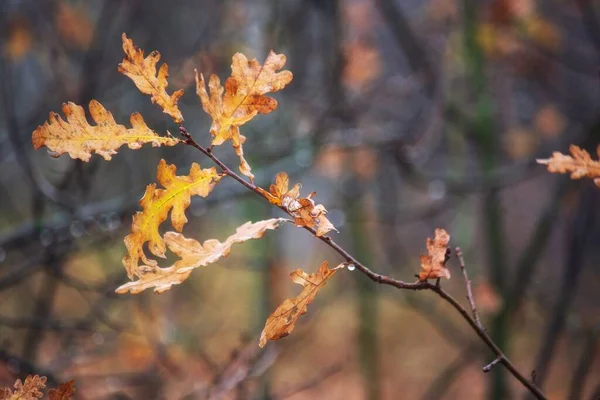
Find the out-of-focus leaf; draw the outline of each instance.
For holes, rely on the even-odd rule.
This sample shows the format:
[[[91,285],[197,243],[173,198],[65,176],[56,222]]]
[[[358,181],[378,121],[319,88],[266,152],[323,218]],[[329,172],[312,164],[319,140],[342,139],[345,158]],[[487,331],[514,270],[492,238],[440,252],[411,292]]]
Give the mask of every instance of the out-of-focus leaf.
[[[8,36],[4,44],[3,49],[4,54],[9,58],[14,61],[18,60],[25,56],[31,49],[33,40],[33,35],[27,20],[21,17],[17,17],[7,22]]]
[[[553,138],[559,136],[564,130],[566,126],[565,118],[557,107],[550,104],[551,105],[546,105],[540,108],[536,114],[534,120],[534,127],[541,135]]]
[[[59,384],[58,388],[49,390],[48,395],[49,393],[49,400],[70,400],[74,395],[76,391],[75,383],[72,379],[71,381],[65,383]]]
[[[42,390],[46,387],[47,377],[36,375],[28,375],[23,383],[19,378],[14,385],[14,391],[7,387],[1,390],[0,391],[0,400],[37,400],[43,396]]]
[[[79,49],[88,49],[93,38],[94,26],[91,20],[88,12],[81,3],[74,5],[69,2],[58,2],[56,6],[55,24],[62,41],[67,44]]]
[[[63,120],[57,113],[50,113],[49,120],[33,132],[32,141],[35,149],[45,146],[57,156],[67,153],[74,159],[79,159],[86,162],[90,159],[92,152],[96,152],[106,160],[110,160],[112,155],[117,154],[116,149],[126,144],[130,149],[139,149],[144,143],[151,143],[154,147],[165,146],[174,146],[180,141],[170,136],[164,137],[159,136],[147,126],[139,113],[132,114],[130,118],[131,129],[116,123],[111,113],[104,108],[98,101],[92,100],[89,105],[90,114],[97,125],[90,125],[87,121],[83,107],[70,102],[63,105],[62,110],[67,119]]]
[[[502,138],[502,142],[505,152],[513,159],[520,159],[531,156],[536,149],[539,142],[538,137],[533,131],[520,127],[515,127],[504,133]]]

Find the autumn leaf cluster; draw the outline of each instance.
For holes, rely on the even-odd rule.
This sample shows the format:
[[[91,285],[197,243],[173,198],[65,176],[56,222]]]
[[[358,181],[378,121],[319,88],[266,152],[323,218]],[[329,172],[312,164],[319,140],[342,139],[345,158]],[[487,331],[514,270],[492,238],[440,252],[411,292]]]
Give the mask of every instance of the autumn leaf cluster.
[[[46,386],[47,378],[43,376],[35,375],[28,375],[24,381],[17,379],[12,388],[7,387],[3,389],[0,389],[0,400],[35,400],[43,398],[43,390]],[[76,391],[74,380],[61,384],[56,388],[50,389],[48,392],[48,400],[68,400],[72,399]]]
[[[315,202],[315,191],[302,197],[300,183],[291,187],[286,172],[280,172],[268,190],[256,186],[250,166],[244,156],[243,145],[247,140],[239,129],[259,114],[269,114],[278,107],[277,100],[267,95],[283,89],[293,80],[292,72],[282,69],[286,61],[286,56],[271,51],[263,64],[238,53],[233,56],[230,75],[222,86],[220,78],[213,74],[208,79],[208,89],[204,75],[196,73],[196,92],[202,108],[213,120],[210,128],[211,144],[208,148],[201,147],[183,126],[184,118],[177,104],[184,90],[168,91],[168,67],[165,62],[157,68],[161,55],[156,50],[146,56],[124,33],[122,39],[125,56],[117,70],[131,79],[140,92],[149,96],[177,125],[184,139],[175,138],[168,132],[160,135],[148,127],[139,113],[130,114],[130,128],[117,123],[111,113],[95,100],[89,103],[89,112],[94,124],[88,123],[83,107],[69,102],[63,105],[65,120],[58,114],[51,112],[48,121],[34,131],[32,138],[34,148],[46,147],[52,156],[67,154],[73,158],[88,162],[94,152],[109,161],[124,144],[131,149],[139,149],[142,145],[163,146],[191,145],[199,149],[221,168],[203,168],[197,163],[192,164],[187,174],[177,174],[177,166],[161,160],[157,166],[156,183],[149,184],[139,203],[142,209],[134,215],[130,233],[123,239],[128,253],[123,257],[123,264],[130,280],[116,289],[117,293],[140,293],[148,288],[160,294],[185,281],[194,269],[214,263],[229,254],[235,244],[261,238],[268,231],[277,229],[287,223],[309,230],[318,237],[325,237],[330,231],[337,231],[327,217],[326,207]],[[233,177],[277,207],[290,217],[245,223],[223,241],[208,239],[202,243],[182,234],[187,221],[186,212],[194,196],[207,197],[226,176]],[[330,270],[324,261],[314,274],[297,269],[290,274],[292,281],[302,286],[299,296],[287,299],[268,317],[260,339],[261,348],[269,340],[285,337],[292,332],[299,317],[304,314],[318,293],[345,263]],[[444,230],[437,230],[434,238],[427,241],[428,256],[421,256],[420,281],[451,276],[445,266],[449,236]],[[248,180],[237,175],[212,157],[215,148],[230,140],[239,160],[239,170]],[[160,266],[160,260],[165,259],[167,250],[179,257],[171,266]],[[164,232],[161,227],[169,219],[173,230]]]

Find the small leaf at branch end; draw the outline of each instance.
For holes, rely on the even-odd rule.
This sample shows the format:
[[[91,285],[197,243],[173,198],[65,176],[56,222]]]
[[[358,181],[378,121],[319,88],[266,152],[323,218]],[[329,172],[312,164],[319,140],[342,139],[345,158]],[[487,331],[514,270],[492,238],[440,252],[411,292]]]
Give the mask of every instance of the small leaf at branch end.
[[[447,260],[448,244],[451,236],[443,229],[436,229],[434,239],[427,238],[426,244],[427,246],[428,255],[421,255],[421,267],[422,271],[419,275],[419,281],[425,281],[429,279],[435,279],[443,277],[450,279],[451,275],[449,269],[447,269],[445,265]]]
[[[312,199],[316,193],[312,193],[305,198],[300,198],[300,192],[301,184],[296,184],[289,190],[289,176],[284,172],[279,172],[275,179],[275,184],[270,185],[269,191],[259,188],[259,192],[273,204],[282,207],[293,217],[296,225],[302,227],[309,227],[315,229],[317,236],[323,236],[328,232],[336,229],[326,217],[327,211],[323,205],[315,203]]]
[[[57,113],[50,113],[49,120],[35,130],[32,136],[32,142],[35,149],[45,146],[51,151],[53,156],[59,156],[67,152],[73,159],[79,159],[86,162],[90,159],[92,152],[96,152],[106,160],[110,160],[120,146],[126,145],[131,149],[139,149],[144,143],[150,143],[155,147],[176,145],[180,141],[170,136],[166,137],[159,136],[148,127],[139,113],[131,114],[130,120],[132,127],[128,128],[116,123],[111,113],[104,108],[98,101],[92,100],[89,105],[90,115],[97,125],[93,126],[87,122],[84,109],[80,106],[70,102],[63,105],[62,110],[67,119],[65,122]]]
[[[204,111],[211,116],[213,121],[210,132],[213,137],[212,146],[220,145],[230,139],[236,152],[240,159],[240,171],[245,175],[253,179],[250,167],[243,156],[243,150],[242,146],[246,138],[240,134],[239,127],[252,119],[258,114],[267,114],[277,109],[277,100],[264,95],[267,93],[279,91],[292,81],[293,76],[291,72],[286,70],[278,72],[285,65],[286,57],[282,54],[275,54],[272,50],[262,66],[256,59],[249,61],[243,54],[237,53],[233,56],[232,67],[232,73],[225,83],[225,89],[221,84],[220,79],[215,75],[210,76],[208,85],[209,93],[206,89],[206,83],[203,75],[196,72],[196,90],[201,102]]]
[[[28,375],[23,383],[19,378],[14,384],[14,391],[7,387],[0,390],[0,399],[13,400],[21,399],[24,400],[34,400],[42,397],[43,395],[42,391],[46,386],[47,377],[36,375]]]
[[[183,90],[177,90],[171,96],[167,93],[166,89],[168,85],[168,67],[166,63],[162,64],[157,75],[156,66],[161,57],[159,51],[153,51],[145,59],[143,50],[137,48],[124,32],[122,38],[124,51],[126,56],[118,67],[118,71],[131,79],[139,90],[143,93],[151,96],[152,102],[157,104],[162,108],[164,112],[171,116],[175,122],[179,124],[184,120],[177,104],[179,99],[183,94]]]
[[[328,264],[325,260],[321,265],[316,273],[308,274],[300,269],[293,271],[290,275],[294,282],[303,286],[302,292],[297,297],[286,299],[268,318],[260,338],[259,346],[264,347],[268,340],[276,340],[287,336],[295,329],[295,324],[299,317],[307,312],[307,307],[315,298],[319,291],[336,272],[339,268],[343,268],[345,264],[341,264],[337,267],[333,269],[328,269]]]
[[[141,272],[138,280],[122,285],[115,291],[121,294],[129,292],[135,294],[154,287],[154,292],[161,293],[186,280],[193,269],[213,263],[230,254],[232,244],[242,243],[248,240],[261,238],[267,230],[274,230],[289,220],[282,218],[274,218],[253,223],[247,222],[236,229],[236,233],[228,238],[222,243],[214,239],[207,240],[202,244],[195,240],[188,238],[177,232],[168,232],[164,235],[164,239],[170,250],[181,258],[170,267],[166,268],[153,267],[140,268]]]
[[[76,391],[75,383],[72,379],[71,381],[64,383],[60,384],[57,389],[52,389],[48,392],[49,400],[70,400],[74,395]]]
[[[217,173],[216,168],[201,169],[197,163],[192,164],[189,175],[176,176],[176,165],[167,165],[166,160],[161,160],[157,169],[157,181],[165,189],[157,189],[155,184],[148,185],[145,194],[139,202],[143,210],[134,214],[131,232],[124,240],[129,254],[122,259],[130,279],[141,274],[138,264],[141,259],[147,267],[157,267],[156,261],[148,259],[145,254],[143,248],[146,242],[151,253],[159,257],[165,257],[165,243],[158,230],[160,225],[166,220],[170,211],[172,226],[180,232],[187,221],[185,211],[190,204],[192,196],[207,197],[222,177]]]
[[[554,152],[551,158],[547,159],[538,159],[537,163],[547,165],[548,171],[552,173],[562,173],[560,174],[570,173],[571,179],[580,179],[584,177],[588,177],[594,179],[594,183],[600,187],[600,160],[593,160],[588,152],[575,145],[571,145],[569,148],[571,155],[566,155],[559,152]],[[597,154],[600,159],[600,144],[597,149]]]

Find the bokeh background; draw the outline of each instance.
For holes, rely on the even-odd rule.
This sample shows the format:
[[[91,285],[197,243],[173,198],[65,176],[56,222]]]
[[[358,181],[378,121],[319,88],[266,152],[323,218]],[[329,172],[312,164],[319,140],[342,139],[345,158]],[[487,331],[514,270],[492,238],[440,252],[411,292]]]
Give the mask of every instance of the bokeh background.
[[[600,141],[600,4],[591,0],[176,0],[3,0],[0,5],[0,388],[30,373],[46,375],[51,383],[75,379],[80,399],[503,399],[523,397],[523,388],[500,367],[485,375],[480,368],[494,359],[456,312],[432,293],[400,291],[376,285],[356,271],[340,271],[300,320],[294,334],[260,350],[256,344],[265,319],[281,300],[300,291],[287,275],[296,268],[314,272],[323,260],[340,263],[339,256],[303,230],[289,226],[234,248],[229,258],[194,272],[185,283],[164,294],[116,295],[113,290],[128,279],[120,262],[125,252],[123,241],[146,185],[154,181],[157,163],[162,157],[186,175],[192,161],[208,167],[211,162],[192,148],[120,150],[110,163],[95,155],[87,164],[32,149],[30,133],[67,100],[84,106],[96,98],[124,125],[132,112],[139,111],[155,131],[177,133],[177,126],[116,70],[122,58],[121,35],[124,31],[146,52],[157,49],[170,67],[169,88],[186,90],[180,104],[188,129],[201,144],[208,144],[210,121],[194,92],[193,69],[227,78],[232,54],[239,51],[262,61],[270,48],[286,55],[295,80],[278,97],[277,112],[256,118],[241,130],[248,138],[245,150],[258,184],[266,188],[278,171],[286,171],[294,182],[303,182],[303,195],[315,190],[340,233],[331,235],[360,260],[378,272],[411,282],[419,270],[419,256],[437,226],[449,230],[452,244],[463,249],[476,300],[487,330],[526,375],[532,374],[551,398],[592,399],[600,397],[600,190],[588,180],[576,181],[548,173],[534,161],[576,143],[593,152]],[[208,198],[193,200],[185,233],[200,240],[225,238],[243,223],[282,215],[239,185],[223,181]],[[449,262],[453,278],[441,283],[466,306],[465,290],[455,258]],[[227,144],[215,152],[232,167],[238,162]]]

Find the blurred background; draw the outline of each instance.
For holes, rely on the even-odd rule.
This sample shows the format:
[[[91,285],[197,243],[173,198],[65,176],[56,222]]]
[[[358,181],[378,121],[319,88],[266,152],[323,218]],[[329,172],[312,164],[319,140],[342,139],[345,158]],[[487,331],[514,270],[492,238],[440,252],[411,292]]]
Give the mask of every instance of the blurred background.
[[[256,343],[266,318],[284,298],[297,295],[300,288],[287,275],[297,267],[313,273],[324,259],[337,266],[340,257],[303,230],[287,226],[235,248],[227,259],[195,271],[186,282],[163,294],[115,295],[114,288],[128,280],[121,263],[132,218],[146,185],[155,181],[157,163],[162,157],[186,175],[192,161],[208,168],[212,163],[192,148],[121,149],[109,164],[96,155],[87,164],[32,149],[30,133],[66,100],[85,106],[96,98],[124,125],[132,112],[141,112],[154,131],[177,133],[177,126],[118,72],[123,31],[147,52],[158,49],[169,66],[169,89],[185,89],[180,105],[188,129],[201,144],[209,144],[210,119],[202,110],[194,88],[193,69],[227,78],[233,53],[241,52],[262,62],[270,49],[288,55],[286,68],[295,73],[293,83],[277,95],[279,110],[243,126],[246,154],[259,185],[266,188],[278,171],[287,171],[292,183],[302,182],[304,196],[314,190],[340,233],[332,237],[375,271],[408,281],[415,279],[426,240],[438,226],[452,233],[451,246],[462,246],[479,310],[489,333],[526,376],[532,376],[551,398],[592,399],[600,397],[600,191],[590,180],[574,181],[549,173],[534,161],[576,143],[593,153],[600,140],[600,3],[590,0],[175,0],[2,0],[0,7],[0,388],[32,373],[47,375],[50,384],[75,379],[80,399],[503,399],[524,397],[523,388],[499,366],[487,375],[480,370],[494,358],[454,310],[432,293],[400,291],[375,284],[356,271],[340,270],[300,320],[293,335],[259,349]],[[199,240],[227,238],[240,224],[282,215],[235,182],[223,181],[207,199],[193,199],[184,233]],[[467,307],[459,266],[453,257],[449,263],[453,278],[441,284]],[[238,162],[229,144],[216,149],[216,155],[233,167]]]

